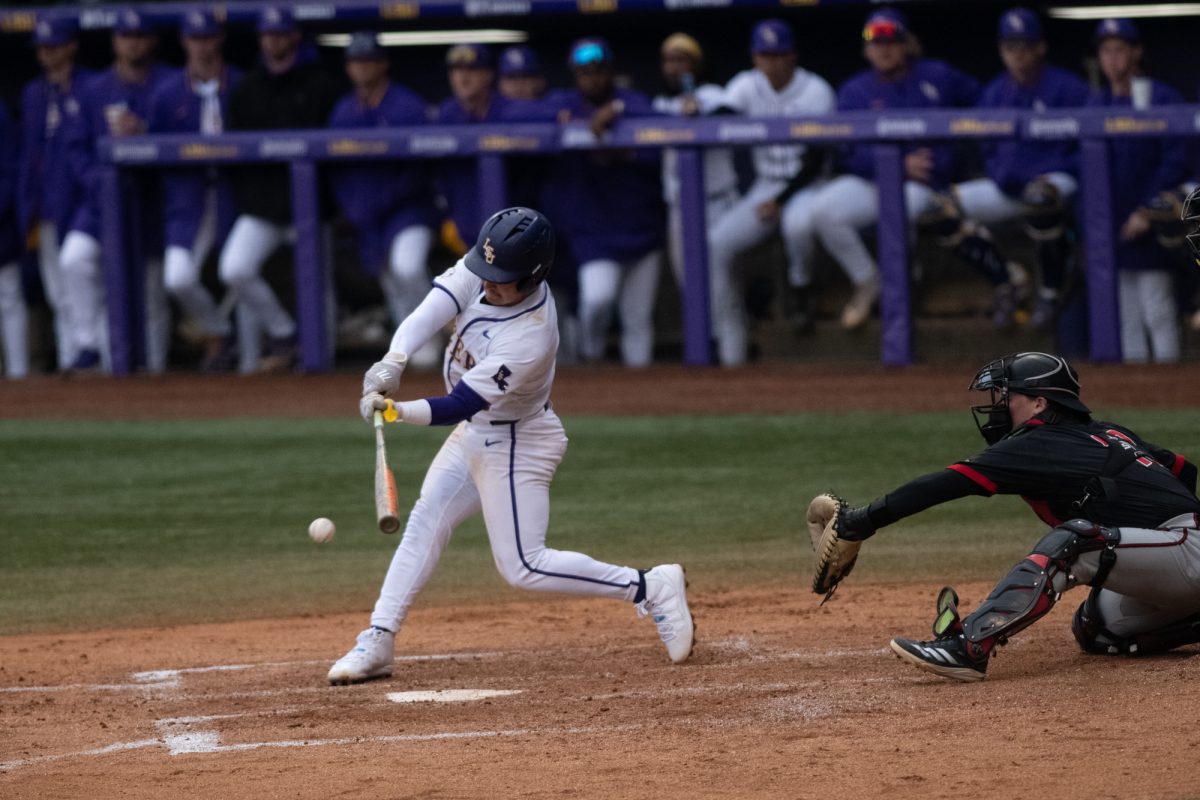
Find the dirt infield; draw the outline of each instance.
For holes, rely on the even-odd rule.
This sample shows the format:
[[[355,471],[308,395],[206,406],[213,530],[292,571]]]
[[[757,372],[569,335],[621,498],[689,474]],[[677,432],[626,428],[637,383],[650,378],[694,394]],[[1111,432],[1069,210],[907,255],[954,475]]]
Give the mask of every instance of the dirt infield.
[[[694,573],[689,597],[700,628],[695,656],[684,665],[670,666],[650,624],[619,603],[546,597],[414,611],[399,642],[396,676],[357,687],[327,687],[323,675],[365,621],[362,614],[146,629],[0,637],[0,798],[300,797],[313,798],[603,797],[960,798],[981,793],[996,797],[1193,798],[1200,737],[1191,712],[1200,705],[1194,648],[1139,661],[1083,656],[1074,646],[1067,626],[1081,593],[1071,595],[1044,621],[1001,650],[983,684],[963,685],[928,676],[896,660],[885,648],[890,635],[924,635],[938,586],[849,584],[823,608],[805,589],[807,564],[798,564],[795,591],[717,591]],[[824,409],[966,410],[966,370],[859,370],[849,376],[831,368],[780,367],[745,370],[564,370],[554,399],[562,414],[785,411]],[[189,377],[72,382],[44,379],[0,386],[0,416],[14,418],[79,415],[100,418],[353,414],[358,375],[206,380]],[[1200,366],[1166,368],[1085,368],[1086,399],[1096,407],[1187,406]],[[959,586],[965,606],[977,604],[989,586]],[[434,376],[413,377],[413,393],[437,390]],[[454,689],[500,694],[450,702]],[[389,694],[437,692],[422,703]]]

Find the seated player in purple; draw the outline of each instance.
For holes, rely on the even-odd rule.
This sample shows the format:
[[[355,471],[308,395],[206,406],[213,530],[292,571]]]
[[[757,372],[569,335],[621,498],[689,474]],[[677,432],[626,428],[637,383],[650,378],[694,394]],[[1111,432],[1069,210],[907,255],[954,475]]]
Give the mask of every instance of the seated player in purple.
[[[921,56],[920,45],[901,14],[888,8],[872,13],[863,27],[863,54],[871,66],[843,83],[838,91],[838,110],[843,111],[960,107],[974,105],[980,88],[977,81],[946,63]],[[879,221],[879,202],[875,176],[875,148],[869,143],[845,147],[840,161],[845,173],[822,188],[814,202],[813,229],[827,252],[838,261],[856,289],[841,316],[841,326],[852,330],[866,322],[880,289],[879,269],[862,239],[862,229]],[[939,206],[938,193],[948,188],[956,169],[953,147],[945,143],[913,142],[905,145],[904,157],[906,214],[911,222],[932,212]]]
[[[1071,203],[1078,186],[1078,147],[1074,140],[1046,141],[1011,138],[984,143],[987,177],[966,181],[954,187],[961,212],[985,239],[991,238],[986,226],[1013,220],[1021,221],[1035,248],[1041,283],[1031,322],[1038,329],[1051,325],[1065,287],[1074,250]],[[978,106],[982,108],[1044,110],[1084,106],[1088,98],[1088,87],[1078,76],[1046,62],[1048,48],[1038,16],[1026,8],[1015,8],[1002,13],[998,26],[999,51],[1006,70],[985,87]],[[1022,290],[1017,281],[1001,283],[1007,263],[1002,258],[993,267],[992,281],[998,286],[993,321],[1000,327],[1010,324]]]
[[[226,238],[236,214],[232,189],[226,175],[212,167],[176,168],[164,169],[161,174],[166,248],[164,256],[164,281],[166,289],[205,334],[206,344],[200,367],[203,372],[229,372],[236,364],[236,352],[231,323],[201,280],[201,272],[208,255]],[[151,96],[147,123],[149,132],[219,135],[225,132],[229,95],[242,79],[242,71],[226,63],[222,51],[225,40],[224,27],[209,9],[192,9],[185,14],[180,25],[181,41],[187,58],[184,68],[161,83]]]
[[[330,170],[334,193],[343,214],[356,228],[363,269],[378,277],[395,325],[407,317],[427,293],[430,277],[426,267],[437,219],[427,161],[363,161],[338,164]],[[425,102],[415,93],[389,79],[389,58],[373,32],[354,33],[345,54],[346,72],[355,89],[336,104],[328,125],[332,128],[374,128],[424,125],[428,118]],[[427,368],[441,364],[439,342],[434,341],[411,356],[412,366]]]
[[[61,251],[61,265],[76,358],[70,369],[76,372],[96,372],[106,366],[107,357],[104,294],[101,266],[99,162],[97,156],[97,140],[102,136],[118,137],[145,133],[150,97],[160,83],[172,74],[172,70],[156,62],[157,32],[140,12],[128,8],[118,13],[111,39],[114,58],[113,66],[88,80],[79,90],[80,111],[66,132],[66,155],[76,182],[76,203]],[[146,263],[146,367],[151,373],[165,370],[169,337],[169,316],[161,269],[162,231],[160,186],[152,173],[128,176],[126,186],[137,198],[133,205],[141,235],[135,246]]]
[[[627,366],[644,367],[652,362],[654,337],[653,316],[665,234],[665,210],[661,195],[661,160],[655,148],[632,150],[609,149],[564,153],[557,160],[544,196],[550,206],[570,210],[559,224],[579,265],[580,355],[591,361],[602,359],[614,307],[620,307],[622,360]],[[575,76],[576,88],[551,93],[544,105],[553,110],[559,121],[588,120],[592,134],[603,139],[610,127],[623,116],[648,116],[656,114],[648,97],[637,90],[615,86],[612,48],[601,38],[585,38],[574,43],[567,61]]]
[[[1171,256],[1157,240],[1149,211],[1160,195],[1176,189],[1188,174],[1187,143],[1181,138],[1126,137],[1109,140],[1113,224],[1118,228],[1114,251],[1118,275],[1122,360],[1129,362],[1174,362],[1180,358],[1179,311],[1174,283],[1174,267]],[[1183,97],[1172,87],[1144,75],[1141,68],[1143,48],[1137,27],[1129,19],[1106,19],[1097,24],[1094,36],[1100,69],[1108,83],[1093,94],[1089,105],[1138,109],[1183,103]]]

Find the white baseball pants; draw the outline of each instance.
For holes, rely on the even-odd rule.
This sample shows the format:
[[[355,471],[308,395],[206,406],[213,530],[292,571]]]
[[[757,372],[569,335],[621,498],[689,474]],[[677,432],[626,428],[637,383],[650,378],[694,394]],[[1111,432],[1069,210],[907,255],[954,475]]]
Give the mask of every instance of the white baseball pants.
[[[991,178],[979,178],[956,184],[953,189],[964,215],[970,219],[986,225],[998,223],[1020,218],[1024,212],[1024,205],[1018,200],[1004,194],[996,183]],[[1078,181],[1068,173],[1056,172],[1042,176],[1057,188],[1065,200],[1070,200],[1077,193]]]
[[[164,258],[164,279],[167,292],[177,300],[186,313],[197,321],[207,336],[230,336],[231,328],[229,320],[219,309],[213,297],[201,282],[201,271],[205,260],[215,244],[217,221],[215,189],[206,193],[205,208],[197,234],[190,248],[177,245],[167,246]]]
[[[598,360],[603,357],[606,338],[614,307],[618,310],[621,326],[621,349],[623,361],[629,367],[646,367],[652,363],[654,336],[653,315],[661,262],[661,251],[655,250],[633,262],[621,263],[614,260],[598,259],[581,264],[579,271],[579,316],[581,328],[580,354],[586,360]]]
[[[879,269],[863,238],[863,229],[876,224],[880,216],[879,195],[876,183],[851,173],[835,178],[821,190],[815,202],[814,223],[817,237],[826,251],[836,260],[852,283],[858,285],[878,278]],[[927,184],[907,180],[904,184],[906,214],[910,224],[920,215],[932,207],[935,193]]]
[[[0,329],[3,335],[4,368],[6,377],[12,379],[25,378],[28,374],[29,363],[28,344],[28,314],[21,284],[20,266],[17,261],[8,264],[0,265]]]
[[[509,584],[524,589],[633,600],[640,580],[636,569],[603,563],[577,552],[553,550],[545,545],[549,516],[549,486],[568,445],[560,420],[550,409],[522,422],[500,425],[459,423],[432,462],[387,573],[370,624],[398,632],[415,597],[428,580],[457,525],[482,510],[496,568]]]
[[[47,302],[53,315],[57,362],[60,369],[64,369],[72,364],[77,356],[72,335],[73,328],[69,320],[69,306],[66,296],[65,284],[61,270],[60,251],[57,227],[51,222],[42,221],[39,225],[39,265],[43,288]]]
[[[64,240],[60,255],[60,264],[72,341],[75,353],[85,350],[97,350],[106,369],[111,369],[111,357],[108,346],[107,316],[101,267],[101,243],[89,234],[73,229]],[[160,258],[146,258],[145,310],[146,370],[157,375],[165,371],[170,337],[170,316],[163,278],[163,265]]]
[[[1159,363],[1176,362],[1180,357],[1180,332],[1173,276],[1168,272],[1160,270],[1139,271],[1131,270],[1118,270],[1119,306],[1122,360],[1128,363],[1144,363],[1152,360]]]
[[[271,287],[260,275],[264,263],[279,246],[294,237],[294,229],[251,215],[243,214],[238,217],[221,251],[219,262],[219,274],[221,281],[237,292],[239,303],[244,304],[272,338],[282,339],[295,334],[296,326],[291,316],[283,307]]]

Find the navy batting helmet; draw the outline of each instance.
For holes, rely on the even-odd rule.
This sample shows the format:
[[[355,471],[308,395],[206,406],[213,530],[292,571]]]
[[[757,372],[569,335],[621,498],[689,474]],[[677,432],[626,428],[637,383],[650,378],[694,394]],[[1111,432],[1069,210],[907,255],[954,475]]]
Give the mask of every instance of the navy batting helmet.
[[[549,220],[538,211],[523,207],[511,207],[493,214],[482,226],[475,245],[464,257],[464,263],[471,272],[485,280],[495,283],[518,283],[518,289],[526,290],[545,280],[553,263],[555,252],[555,235]]]
[[[1080,399],[1080,383],[1076,371],[1061,357],[1041,352],[1024,352],[1008,355],[993,361],[981,368],[971,383],[970,389],[991,392],[991,403],[987,405],[973,406],[972,410],[981,433],[990,445],[1012,431],[1011,417],[1008,411],[1010,394],[1014,393],[1043,398],[1073,412],[1090,415],[1090,410]]]

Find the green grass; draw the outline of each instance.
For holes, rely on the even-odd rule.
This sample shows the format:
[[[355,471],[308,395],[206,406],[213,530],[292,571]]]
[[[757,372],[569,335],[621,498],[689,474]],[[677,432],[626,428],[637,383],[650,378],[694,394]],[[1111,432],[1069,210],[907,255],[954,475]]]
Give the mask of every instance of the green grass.
[[[222,421],[95,423],[0,421],[0,633],[179,623],[369,609],[397,540],[374,530],[372,499],[373,442],[369,427],[347,420],[278,421],[243,419]],[[645,566],[668,560],[685,562],[694,584],[710,590],[752,585],[807,585],[810,560],[802,514],[811,495],[830,488],[863,503],[903,482],[978,450],[982,443],[966,415],[853,413],[776,416],[567,419],[571,446],[553,484],[550,544],[618,563]],[[1033,543],[1041,527],[1017,498],[968,498],[903,521],[871,541],[860,561],[858,580],[943,582],[992,577]],[[438,604],[511,593],[495,573],[483,526],[475,519],[460,529],[420,602]],[[426,467],[448,431],[399,427],[389,430],[389,448],[403,504],[412,503]],[[1112,414],[1153,440],[1191,454],[1200,451],[1200,412],[1129,412]],[[339,526],[333,544],[315,546],[304,533],[315,516],[330,516]]]

